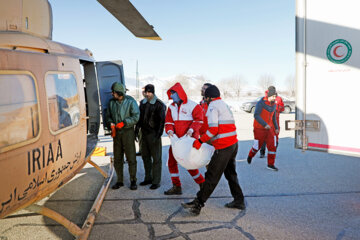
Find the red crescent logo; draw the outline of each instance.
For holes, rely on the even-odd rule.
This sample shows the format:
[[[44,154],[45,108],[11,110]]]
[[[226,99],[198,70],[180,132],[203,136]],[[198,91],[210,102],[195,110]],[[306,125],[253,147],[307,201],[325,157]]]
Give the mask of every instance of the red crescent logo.
[[[338,48],[343,47],[340,45],[338,46],[336,46],[333,51],[333,53],[336,57],[340,58],[340,57],[344,56],[344,54],[342,55],[338,55],[336,52]]]

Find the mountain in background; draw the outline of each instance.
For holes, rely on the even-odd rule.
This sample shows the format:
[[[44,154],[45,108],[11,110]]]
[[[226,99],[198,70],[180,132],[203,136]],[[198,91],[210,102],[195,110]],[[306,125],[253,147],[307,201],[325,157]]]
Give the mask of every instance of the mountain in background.
[[[167,90],[177,82],[181,83],[186,93],[190,96],[198,97],[200,100],[200,91],[201,87],[205,80],[202,76],[191,75],[187,75],[179,74],[181,75],[172,76],[164,78],[160,78],[153,76],[143,76],[139,77],[139,90],[140,96],[143,87],[148,84],[153,84],[155,87],[155,94],[160,98],[166,102],[168,98],[166,92]],[[127,77],[126,75],[125,80],[126,86],[129,90],[129,94],[136,97],[136,79],[133,77]]]
[[[177,82],[180,82],[188,96],[188,97],[197,102],[201,100],[200,91],[201,88],[204,83],[209,82],[201,75],[192,75],[178,74],[180,75],[165,77],[167,78],[159,78],[155,76],[139,76],[139,98],[138,100],[142,99],[141,91],[144,86],[148,84],[153,84],[155,87],[155,94],[161,99],[165,102],[168,102],[166,91]],[[260,86],[250,85],[243,81],[241,82],[232,81],[226,80],[228,81],[221,81],[213,84],[217,85],[220,90],[222,98],[231,100],[235,100],[252,99],[264,95],[264,92]],[[135,97],[137,96],[136,85],[136,79],[133,77],[125,77],[126,86],[129,90],[128,94]],[[282,95],[287,96],[286,92],[282,91],[278,91]]]

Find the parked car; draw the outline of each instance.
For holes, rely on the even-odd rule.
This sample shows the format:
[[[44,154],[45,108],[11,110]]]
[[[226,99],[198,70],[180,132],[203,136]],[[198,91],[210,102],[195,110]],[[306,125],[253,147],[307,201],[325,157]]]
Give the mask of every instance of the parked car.
[[[245,102],[242,104],[241,109],[246,112],[250,113],[254,113],[255,112],[255,108],[257,103],[262,97],[259,97],[251,101]],[[281,96],[282,100],[283,98],[284,105],[284,109],[283,113],[289,113],[293,111],[295,111],[295,101]]]

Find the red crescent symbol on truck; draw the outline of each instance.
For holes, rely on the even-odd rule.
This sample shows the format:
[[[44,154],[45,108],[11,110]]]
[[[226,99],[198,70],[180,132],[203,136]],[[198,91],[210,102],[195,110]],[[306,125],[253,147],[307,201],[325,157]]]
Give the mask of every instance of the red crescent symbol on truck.
[[[337,51],[338,48],[343,47],[340,45],[338,46],[337,46],[334,48],[333,53],[336,57],[340,58],[340,57],[344,56],[344,54],[342,55],[338,55],[336,51]]]

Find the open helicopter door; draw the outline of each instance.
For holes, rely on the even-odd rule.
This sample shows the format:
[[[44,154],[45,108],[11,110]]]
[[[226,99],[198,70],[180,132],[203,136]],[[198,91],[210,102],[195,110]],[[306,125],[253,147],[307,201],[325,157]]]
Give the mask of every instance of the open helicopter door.
[[[343,0],[340,5],[335,1],[320,0],[316,1],[297,0],[296,35],[296,103],[295,138],[295,147],[305,150],[316,150],[345,155],[360,156],[360,143],[358,139],[360,132],[357,123],[359,114],[356,105],[358,99],[360,84],[360,58],[356,51],[360,48],[360,32],[357,22],[352,20],[359,14],[356,10],[348,11],[355,4],[350,0]],[[286,125],[286,129],[291,129]]]
[[[106,110],[109,102],[112,97],[111,91],[111,87],[114,82],[118,82],[125,85],[125,81],[123,68],[122,61],[103,61],[101,62],[96,62],[96,67],[98,80],[100,97],[101,103],[101,113],[104,131],[106,136],[112,133],[106,124]]]

